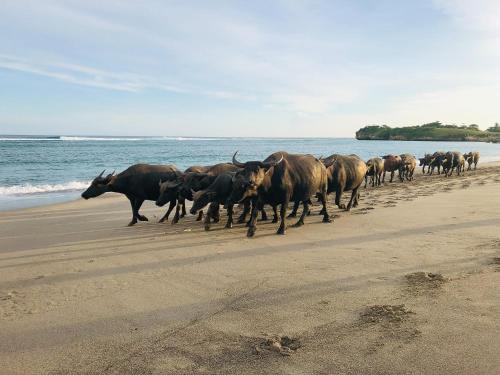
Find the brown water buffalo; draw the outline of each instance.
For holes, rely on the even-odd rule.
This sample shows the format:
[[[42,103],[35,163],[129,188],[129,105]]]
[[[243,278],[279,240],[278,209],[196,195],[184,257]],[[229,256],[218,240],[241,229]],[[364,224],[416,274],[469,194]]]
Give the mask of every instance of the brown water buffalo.
[[[172,221],[172,224],[177,223],[179,219],[185,215],[185,200],[192,200],[192,191],[197,191],[208,187],[215,179],[215,177],[222,173],[238,170],[232,163],[220,163],[210,166],[194,166],[187,169],[186,172],[173,181],[169,181],[161,186],[161,192],[156,204],[160,206],[171,200],[175,196],[177,200],[176,212]],[[201,210],[197,219],[197,220],[201,220],[203,213]],[[182,213],[180,212],[182,207]]]
[[[367,170],[365,178],[365,189],[368,182],[368,177],[371,177],[371,186],[373,187],[381,185],[381,179],[384,172],[384,161],[380,158],[376,157],[368,160],[366,163]]]
[[[413,176],[416,166],[416,159],[413,155],[409,154],[402,154],[400,155],[401,159],[401,164],[399,172],[399,176],[401,181],[404,181],[404,177],[405,178],[409,181],[413,180]]]
[[[227,204],[234,204],[249,198],[252,200],[252,212],[247,234],[250,237],[254,235],[256,230],[256,221],[258,209],[262,208],[265,203],[274,206],[280,205],[280,216],[281,222],[277,234],[285,234],[286,228],[286,212],[289,202],[301,202],[303,206],[303,211],[295,226],[300,226],[304,224],[304,217],[308,214],[310,198],[319,192],[323,209],[323,222],[332,222],[326,209],[327,175],[325,166],[317,159],[311,155],[290,154],[286,152],[275,152],[263,161],[249,161],[241,164],[236,158],[236,152],[233,156],[233,163],[242,170],[237,172],[233,180],[233,188]]]
[[[460,176],[460,172],[464,170],[465,166],[465,160],[463,156],[460,152],[456,151],[452,151],[445,153],[445,158],[443,161],[443,170],[446,177],[451,176],[454,169],[456,169],[457,175]]]
[[[169,181],[174,180],[180,176],[181,172],[173,165],[159,165],[137,164],[131,166],[117,175],[109,174],[103,178],[104,171],[94,179],[89,187],[80,195],[85,199],[89,199],[98,196],[107,192],[114,192],[123,194],[129,199],[132,210],[132,219],[129,224],[130,227],[139,221],[147,221],[147,218],[139,213],[139,209],[145,200],[157,201],[160,193],[159,181]],[[175,204],[171,199],[169,209],[164,217],[168,217]]]
[[[474,164],[474,170],[478,169],[477,168],[477,165],[480,157],[480,153],[476,151],[474,152],[465,153],[463,156],[468,164],[467,172],[468,171],[472,169],[472,165]]]
[[[400,156],[399,155],[395,155],[389,154],[390,155],[381,156],[384,161],[384,171],[383,175],[382,182],[385,182],[385,178],[386,172],[390,172],[391,173],[390,182],[393,182],[393,179],[395,171],[399,172],[401,165],[402,161]]]
[[[422,168],[422,174],[425,174],[425,168],[427,165],[428,169],[428,172],[430,172],[430,164],[433,158],[434,157],[430,154],[428,154],[426,153],[423,158],[419,158],[419,166],[423,167]]]
[[[433,173],[435,168],[437,168],[438,175],[439,174],[441,174],[441,169],[443,165],[443,161],[445,160],[446,153],[442,151],[436,151],[432,156],[429,166],[429,170],[428,172],[431,176]]]
[[[358,191],[367,173],[367,167],[364,161],[355,155],[344,156],[342,155],[337,155],[331,165],[327,167],[327,173],[328,183],[327,194],[335,191],[335,203],[340,209],[344,209],[348,211],[354,206],[355,208],[358,204],[359,198],[359,193]],[[351,191],[351,198],[347,206],[341,203],[342,194],[346,191]]]

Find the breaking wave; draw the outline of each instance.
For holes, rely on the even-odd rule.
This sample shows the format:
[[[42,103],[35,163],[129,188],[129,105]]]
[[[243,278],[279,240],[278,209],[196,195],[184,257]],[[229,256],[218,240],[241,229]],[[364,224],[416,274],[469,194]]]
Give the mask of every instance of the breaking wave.
[[[71,182],[60,184],[44,184],[36,185],[28,184],[8,186],[0,186],[0,196],[14,196],[36,194],[59,192],[65,192],[81,190],[85,189],[89,186],[90,182],[76,181],[71,181]]]

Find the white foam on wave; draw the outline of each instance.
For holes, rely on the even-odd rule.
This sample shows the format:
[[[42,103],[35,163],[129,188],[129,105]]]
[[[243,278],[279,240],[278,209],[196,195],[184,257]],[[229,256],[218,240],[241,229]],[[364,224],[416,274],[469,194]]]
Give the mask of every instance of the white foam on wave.
[[[73,191],[86,189],[89,186],[90,182],[76,181],[71,181],[71,182],[60,184],[44,184],[36,185],[28,184],[8,186],[0,186],[0,196],[14,196],[36,194]]]

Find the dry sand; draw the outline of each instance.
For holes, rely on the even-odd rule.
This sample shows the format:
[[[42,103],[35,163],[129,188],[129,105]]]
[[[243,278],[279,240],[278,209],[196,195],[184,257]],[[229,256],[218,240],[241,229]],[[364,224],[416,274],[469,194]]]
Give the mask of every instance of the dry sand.
[[[18,211],[0,213],[0,374],[439,374],[500,374],[500,272],[500,166],[485,165],[463,177],[418,176],[413,183],[392,183],[380,188],[362,190],[361,205],[349,213],[329,208],[338,215],[334,224],[322,224],[317,204],[303,228],[290,228],[286,236],[275,236],[276,224],[259,223],[255,239],[246,239],[244,226],[223,230],[225,216],[209,233],[191,215],[176,225],[155,223],[164,210],[147,203],[143,210],[151,221],[126,228],[130,214],[127,200],[114,196]]]

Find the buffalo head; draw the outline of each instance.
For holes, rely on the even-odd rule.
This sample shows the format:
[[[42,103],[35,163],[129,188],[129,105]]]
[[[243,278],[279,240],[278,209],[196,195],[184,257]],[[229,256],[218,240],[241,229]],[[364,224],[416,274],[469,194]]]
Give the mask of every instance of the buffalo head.
[[[190,212],[193,216],[197,212],[202,209],[207,205],[214,199],[215,199],[216,194],[214,191],[202,190],[197,192],[193,191],[192,190],[193,203],[192,208],[191,206]]]
[[[81,194],[82,198],[87,199],[93,198],[101,195],[107,192],[111,191],[111,183],[113,179],[114,173],[109,174],[105,177],[103,177],[105,170],[103,170],[99,175],[95,177],[88,188]]]
[[[160,179],[159,184],[159,195],[156,201],[156,205],[160,207],[173,200],[177,198],[179,187],[181,184],[181,180],[168,181],[162,182]]]
[[[268,173],[271,168],[281,163],[283,159],[283,155],[277,160],[264,162],[258,161],[251,161],[243,163],[240,162],[236,159],[237,151],[233,156],[232,160],[233,164],[242,169],[236,173],[232,179],[233,189],[228,201],[234,203],[240,202],[247,198],[256,196],[259,187],[263,182],[267,173]]]

